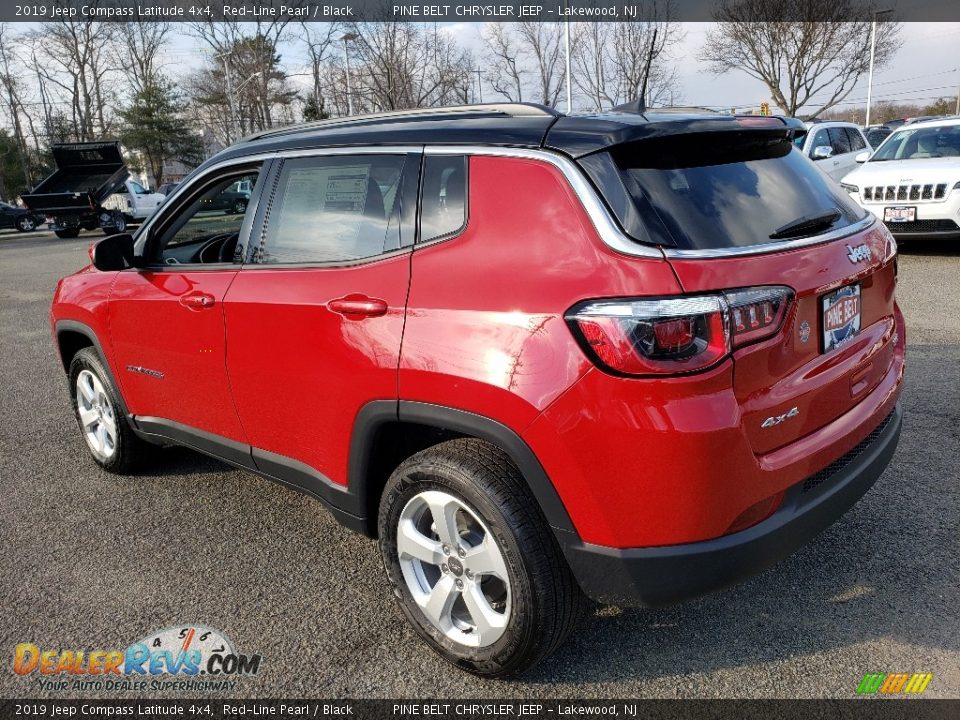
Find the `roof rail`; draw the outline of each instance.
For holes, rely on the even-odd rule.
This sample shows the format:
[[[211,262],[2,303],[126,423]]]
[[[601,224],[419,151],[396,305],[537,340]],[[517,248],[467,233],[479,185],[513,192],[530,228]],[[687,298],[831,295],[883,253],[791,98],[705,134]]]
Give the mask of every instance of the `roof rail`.
[[[535,117],[540,116],[559,117],[563,114],[552,108],[534,103],[485,103],[478,104],[392,111],[320,120],[296,124],[257,132],[244,137],[239,142],[247,142],[265,138],[315,129],[319,130],[344,126],[365,124],[383,121],[410,119],[445,119],[458,114],[472,114],[501,115],[513,117]]]

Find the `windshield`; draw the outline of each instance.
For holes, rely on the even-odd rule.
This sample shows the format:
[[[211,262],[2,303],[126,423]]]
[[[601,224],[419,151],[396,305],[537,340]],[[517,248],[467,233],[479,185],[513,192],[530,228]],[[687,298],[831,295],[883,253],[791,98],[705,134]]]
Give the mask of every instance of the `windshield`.
[[[666,236],[677,247],[687,249],[710,249],[764,244],[776,240],[779,233],[793,237],[814,235],[859,221],[865,214],[840,188],[828,180],[783,134],[741,132],[690,134],[618,146],[611,154],[631,203],[619,203],[608,189],[612,185],[586,164],[624,228],[634,237],[658,243]],[[646,239],[632,228],[641,227]],[[817,223],[809,222],[811,218],[822,218]]]
[[[949,126],[921,127],[908,127],[897,131],[887,138],[870,160],[870,162],[948,157],[960,157],[960,124]]]

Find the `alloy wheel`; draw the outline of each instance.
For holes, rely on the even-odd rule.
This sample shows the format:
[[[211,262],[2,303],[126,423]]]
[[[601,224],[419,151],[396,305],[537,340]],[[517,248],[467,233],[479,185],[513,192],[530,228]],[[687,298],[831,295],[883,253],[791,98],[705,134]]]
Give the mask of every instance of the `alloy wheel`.
[[[84,437],[94,455],[105,460],[110,458],[117,452],[118,433],[117,422],[114,408],[107,395],[104,386],[98,377],[89,370],[84,369],[78,374],[76,382],[76,399],[79,418]]]
[[[491,646],[504,634],[510,618],[511,602],[510,582],[503,554],[490,530],[464,502],[450,494],[435,490],[423,491],[410,499],[401,512],[398,523],[397,550],[404,579],[414,601],[431,624],[450,640],[472,648]]]

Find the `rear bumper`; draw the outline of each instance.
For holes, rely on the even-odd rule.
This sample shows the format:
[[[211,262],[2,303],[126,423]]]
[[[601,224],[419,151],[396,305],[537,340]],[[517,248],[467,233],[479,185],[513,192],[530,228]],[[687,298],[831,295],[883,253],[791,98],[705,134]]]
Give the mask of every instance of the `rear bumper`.
[[[744,580],[788,556],[834,522],[858,501],[874,483],[889,463],[898,444],[902,423],[902,410],[898,404],[879,426],[863,441],[827,468],[790,488],[780,508],[769,518],[743,531],[711,540],[686,544],[647,548],[617,549],[576,541],[562,542],[566,558],[583,591],[596,601],[626,605],[660,606],[699,596]]]

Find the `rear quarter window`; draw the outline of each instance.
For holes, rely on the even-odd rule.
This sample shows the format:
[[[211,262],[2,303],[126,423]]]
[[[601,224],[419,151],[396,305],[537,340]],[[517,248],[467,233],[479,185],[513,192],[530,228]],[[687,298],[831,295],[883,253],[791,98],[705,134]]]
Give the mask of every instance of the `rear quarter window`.
[[[650,241],[683,249],[723,249],[771,243],[777,230],[802,218],[837,210],[841,214],[830,229],[838,229],[861,220],[866,214],[850,197],[821,173],[784,134],[744,132],[740,133],[708,133],[661,138],[619,146],[610,151],[607,158],[587,158],[582,163],[629,235],[640,241]],[[615,168],[623,187],[618,191],[609,176]],[[625,211],[624,194],[630,198],[630,212]]]

